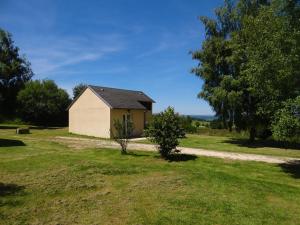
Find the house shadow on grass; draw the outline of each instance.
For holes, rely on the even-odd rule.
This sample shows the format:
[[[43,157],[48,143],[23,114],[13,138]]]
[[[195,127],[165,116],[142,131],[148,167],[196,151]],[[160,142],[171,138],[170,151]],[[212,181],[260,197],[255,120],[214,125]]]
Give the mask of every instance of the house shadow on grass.
[[[230,139],[222,141],[222,143],[225,143],[234,144],[240,147],[257,148],[267,147],[274,148],[283,148],[296,150],[300,150],[300,143],[286,143],[273,140],[255,140],[254,142],[250,142],[248,139],[234,138],[230,138]]]
[[[300,179],[300,160],[296,160],[292,161],[285,163],[279,165],[284,172],[289,174],[293,177],[297,179]]]
[[[25,146],[25,143],[23,141],[11,139],[4,139],[0,138],[0,147],[10,147],[21,146]]]

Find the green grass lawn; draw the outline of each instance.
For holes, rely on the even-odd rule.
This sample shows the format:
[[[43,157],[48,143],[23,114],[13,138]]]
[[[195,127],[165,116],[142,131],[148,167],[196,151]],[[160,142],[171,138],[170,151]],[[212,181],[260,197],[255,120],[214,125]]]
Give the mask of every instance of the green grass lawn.
[[[183,161],[168,162],[160,159],[156,153],[137,152],[127,155],[121,155],[119,151],[106,149],[86,149],[76,150],[50,141],[48,137],[64,134],[67,130],[34,130],[28,135],[15,135],[12,130],[0,129],[0,224],[214,224],[247,225],[262,224],[284,224],[289,225],[300,224],[300,167],[296,165],[279,165],[251,162],[234,161],[203,157],[185,157]]]
[[[181,139],[180,146],[186,147],[199,148],[210,150],[223,151],[256,154],[279,156],[288,157],[293,157],[300,158],[300,145],[295,145],[289,148],[285,148],[281,147],[279,143],[271,140],[261,141],[263,140],[257,140],[251,145],[245,135],[237,135],[235,132],[231,137],[229,132],[225,132],[224,130],[220,130],[220,135],[227,135],[225,136],[218,136],[218,130],[215,135],[195,134],[187,134],[187,138]],[[23,136],[30,138],[52,138],[56,136],[79,137],[87,138],[100,139],[99,138],[87,136],[68,133],[68,128],[51,129],[47,128],[43,129],[38,127],[32,127],[30,136]],[[18,126],[14,125],[6,125],[0,124],[0,132],[4,135],[11,135],[14,133],[14,129]],[[151,142],[148,140],[137,141],[137,142],[150,144]]]
[[[274,141],[270,140],[261,141],[263,140],[256,140],[253,144],[249,143],[248,139],[243,137],[217,136],[204,135],[188,134],[186,138],[180,140],[180,146],[185,147],[200,148],[210,150],[224,151],[233,152],[247,153],[256,154],[271,155],[276,156],[293,157],[300,158],[300,145],[296,145],[292,147],[286,148],[281,147],[280,144]],[[148,140],[139,141],[137,142],[150,144],[151,142]]]

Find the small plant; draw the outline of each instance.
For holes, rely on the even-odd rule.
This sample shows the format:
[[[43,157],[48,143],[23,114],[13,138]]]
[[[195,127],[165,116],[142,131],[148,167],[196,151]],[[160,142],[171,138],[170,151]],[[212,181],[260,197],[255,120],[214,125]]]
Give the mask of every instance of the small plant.
[[[175,151],[179,143],[178,138],[185,138],[185,133],[181,123],[181,119],[179,115],[175,113],[173,107],[168,107],[166,110],[153,117],[153,119],[149,125],[149,126],[145,131],[146,136],[153,142],[159,145],[159,152],[163,158],[167,158],[173,150]]]
[[[123,154],[127,154],[127,146],[129,142],[129,138],[132,136],[133,130],[134,129],[133,122],[130,120],[126,120],[125,122],[121,122],[118,120],[114,120],[113,122],[114,130],[111,130],[111,133],[112,139],[116,141],[121,147],[121,153]]]

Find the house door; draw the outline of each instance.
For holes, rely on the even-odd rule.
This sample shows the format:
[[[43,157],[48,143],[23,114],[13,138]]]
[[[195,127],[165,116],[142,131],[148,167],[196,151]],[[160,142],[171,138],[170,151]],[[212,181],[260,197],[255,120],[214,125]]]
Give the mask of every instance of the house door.
[[[147,124],[145,123],[147,123],[146,118],[146,111],[144,111],[144,122],[143,120],[144,125],[144,129],[145,129]]]
[[[124,129],[124,133],[127,133],[128,122],[129,122],[131,118],[130,119],[130,114],[123,114],[123,121]]]

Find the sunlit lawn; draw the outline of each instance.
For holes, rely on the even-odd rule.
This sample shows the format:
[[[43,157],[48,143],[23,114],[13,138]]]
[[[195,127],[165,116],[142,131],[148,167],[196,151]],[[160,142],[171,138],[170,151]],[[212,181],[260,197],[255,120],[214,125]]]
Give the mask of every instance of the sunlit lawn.
[[[216,136],[202,135],[192,134],[188,134],[186,138],[182,139],[180,142],[180,146],[184,147],[199,148],[210,150],[224,151],[233,152],[247,153],[256,154],[271,155],[276,156],[293,157],[300,158],[300,145],[295,145],[291,147],[284,148],[281,144],[271,140],[257,140],[253,143],[249,143],[248,139],[244,137]],[[138,142],[150,144],[151,142],[147,140],[138,141]]]
[[[47,137],[65,134],[66,130],[37,130],[32,134],[20,136],[13,134],[13,130],[0,129],[0,201],[0,224],[228,224],[232,225],[255,224],[300,224],[300,165],[282,165],[226,160],[202,157],[196,158],[190,157],[185,161],[170,162],[161,160],[156,153],[136,152],[123,156],[118,150],[88,149],[75,150],[51,141]],[[206,146],[210,147],[211,140],[206,136]]]

